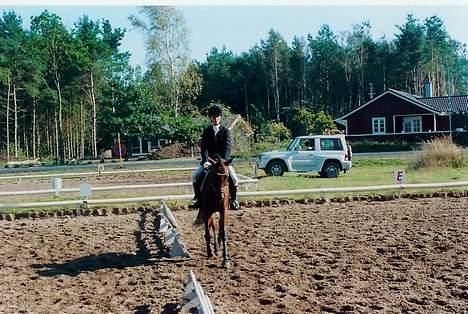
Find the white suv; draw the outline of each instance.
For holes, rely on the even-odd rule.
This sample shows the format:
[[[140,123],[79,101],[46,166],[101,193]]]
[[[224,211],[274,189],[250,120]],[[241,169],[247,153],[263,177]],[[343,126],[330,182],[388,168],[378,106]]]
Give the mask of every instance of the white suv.
[[[286,151],[275,151],[262,153],[257,161],[257,167],[264,170],[268,176],[282,176],[285,171],[296,172],[307,172],[316,171],[323,177],[338,177],[340,171],[347,171],[353,166],[351,161],[352,155],[351,146],[347,145],[345,139],[345,135],[318,135],[316,136],[300,136],[295,138],[288,147]]]

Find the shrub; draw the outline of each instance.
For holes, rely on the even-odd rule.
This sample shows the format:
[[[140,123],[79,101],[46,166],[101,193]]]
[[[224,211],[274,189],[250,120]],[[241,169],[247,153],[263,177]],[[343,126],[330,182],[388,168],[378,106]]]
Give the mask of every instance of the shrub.
[[[453,143],[451,139],[447,137],[437,138],[423,144],[421,152],[416,155],[409,163],[409,168],[415,170],[423,168],[448,167],[457,168],[462,167],[464,162],[463,155],[463,149]]]
[[[291,131],[281,122],[269,121],[271,122],[268,122],[264,129],[261,133],[259,137],[260,137],[260,142],[273,142],[278,143],[285,140],[289,140],[291,137]]]
[[[372,141],[366,140],[356,142],[348,142],[352,147],[354,153],[371,152],[381,152],[404,151],[408,151],[420,148],[418,143],[411,143],[403,141],[383,142]]]

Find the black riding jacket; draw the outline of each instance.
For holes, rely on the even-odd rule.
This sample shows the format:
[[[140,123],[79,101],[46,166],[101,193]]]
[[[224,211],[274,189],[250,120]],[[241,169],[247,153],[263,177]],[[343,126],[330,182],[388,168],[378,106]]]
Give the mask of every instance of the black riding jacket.
[[[205,129],[202,134],[201,145],[201,166],[208,160],[208,156],[213,159],[217,158],[218,156],[225,160],[231,159],[231,148],[232,144],[231,133],[229,129],[221,125],[215,137],[213,126],[211,125]]]

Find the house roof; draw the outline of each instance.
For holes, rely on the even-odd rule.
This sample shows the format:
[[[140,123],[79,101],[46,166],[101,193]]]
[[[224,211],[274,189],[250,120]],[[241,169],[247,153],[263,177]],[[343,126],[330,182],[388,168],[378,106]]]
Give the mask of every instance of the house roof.
[[[418,98],[419,101],[422,102],[438,111],[443,112],[449,112],[449,96],[442,96],[440,97],[436,97]],[[452,112],[468,112],[468,95],[460,95],[458,96],[450,96],[450,101],[452,109]]]
[[[448,112],[449,106],[449,96],[429,97],[422,97],[410,94],[406,92],[401,91],[392,89],[389,89],[368,102],[345,115],[335,120],[337,122],[343,124],[343,120],[357,111],[362,109],[388,93],[392,94],[424,109],[439,115],[444,115]],[[468,112],[468,95],[462,95],[460,96],[450,96],[450,101],[452,108],[452,112]]]
[[[354,113],[360,110],[374,102],[383,96],[390,93],[396,96],[414,104],[424,109],[432,112],[437,114],[441,113],[435,110],[431,107],[417,100],[416,96],[400,91],[392,89],[388,89],[388,90],[382,93],[361,106],[357,108],[345,115],[339,118],[338,118],[334,120],[342,124],[344,123],[340,122],[343,120]]]

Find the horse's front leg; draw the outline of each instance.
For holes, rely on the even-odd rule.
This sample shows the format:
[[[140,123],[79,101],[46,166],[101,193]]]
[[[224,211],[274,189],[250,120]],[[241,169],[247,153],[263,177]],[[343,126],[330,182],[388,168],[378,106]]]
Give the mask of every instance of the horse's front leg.
[[[214,255],[218,256],[218,247],[219,247],[218,243],[219,237],[217,234],[216,226],[215,221],[213,217],[211,217],[209,225],[212,233],[211,233],[213,237],[214,251]]]
[[[205,237],[207,252],[207,257],[210,258],[214,255],[213,254],[211,248],[210,241],[211,241],[209,224],[210,220],[211,219],[206,219],[205,222]]]
[[[227,235],[225,227],[225,223],[226,215],[225,211],[221,211],[220,213],[219,228],[219,236],[223,244],[223,258],[222,267],[225,268],[229,268],[230,264],[228,255],[227,242]]]

